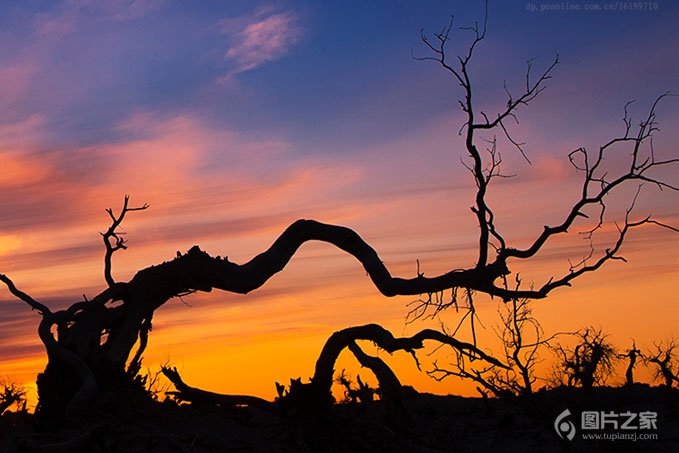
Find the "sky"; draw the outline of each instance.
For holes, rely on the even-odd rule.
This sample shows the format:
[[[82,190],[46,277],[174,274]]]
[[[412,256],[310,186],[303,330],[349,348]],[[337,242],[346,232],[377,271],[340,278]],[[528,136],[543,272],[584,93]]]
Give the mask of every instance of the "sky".
[[[412,58],[429,56],[419,34],[439,32],[454,17],[450,55],[465,53],[471,33],[460,29],[484,20],[482,1],[265,1],[76,0],[0,2],[0,268],[17,286],[56,310],[104,290],[102,233],[108,226],[107,208],[119,209],[127,193],[133,205],[150,204],[148,211],[130,213],[123,226],[130,249],[114,255],[113,278],[126,282],[140,269],[170,259],[194,245],[242,264],[263,250],[295,219],[308,218],[351,227],[373,246],[394,275],[412,278],[420,268],[427,276],[474,265],[477,229],[471,211],[475,184],[464,166],[464,143],[458,133],[464,119],[457,102],[463,96],[455,80],[435,63]],[[667,91],[679,92],[678,3],[663,0],[642,3],[645,9],[607,11],[608,2],[490,1],[486,39],[479,45],[469,68],[479,109],[494,113],[507,102],[504,87],[517,94],[525,83],[526,61],[533,58],[534,72],[546,69],[558,53],[560,62],[540,97],[520,111],[511,133],[523,143],[532,165],[500,139],[504,170],[517,177],[494,181],[488,198],[507,239],[524,248],[548,224],[559,223],[578,194],[578,176],[567,160],[569,152],[582,146],[591,151],[624,132],[623,106],[635,99],[629,110],[636,126],[658,96]],[[371,284],[358,262],[325,244],[305,244],[283,272],[248,296],[214,292],[171,300],[156,313],[144,364],[153,369],[166,362],[178,367],[188,384],[223,393],[247,393],[273,398],[274,382],[309,376],[325,339],[335,330],[376,321],[401,336],[441,322],[454,326],[460,314],[446,313],[440,320],[404,323],[412,297],[383,298]],[[663,229],[643,228],[633,232],[622,251],[628,262],[616,261],[535,303],[534,312],[547,332],[570,331],[590,325],[601,326],[622,349],[675,337],[679,235]],[[39,316],[0,287],[0,375],[34,390],[35,375],[45,367],[46,355],[37,335]],[[587,254],[589,247],[575,229],[566,241],[551,244],[531,262],[512,269],[537,286]],[[657,156],[676,157],[679,152],[679,98],[669,97],[658,106],[659,130],[652,141]],[[645,186],[634,213],[679,226],[679,194]],[[453,380],[436,383],[417,372],[411,359],[391,357],[404,382],[434,393],[470,393],[474,387]],[[492,348],[499,301],[479,298],[483,344]],[[610,220],[627,206],[624,199],[611,202]],[[343,356],[342,365],[366,376],[350,358]],[[677,185],[676,168],[660,176]],[[610,165],[630,154],[621,147]],[[557,10],[566,3],[579,11]]]

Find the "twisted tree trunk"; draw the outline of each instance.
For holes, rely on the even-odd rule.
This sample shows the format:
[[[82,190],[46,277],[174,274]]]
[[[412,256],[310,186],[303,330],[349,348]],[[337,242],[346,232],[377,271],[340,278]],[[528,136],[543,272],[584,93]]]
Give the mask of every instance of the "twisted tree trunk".
[[[110,275],[110,253],[107,253],[106,274],[109,287],[93,299],[77,302],[67,309],[55,313],[20,290],[4,274],[0,277],[14,295],[23,300],[43,315],[39,331],[41,339],[46,347],[49,361],[45,371],[38,380],[40,402],[38,410],[50,417],[72,412],[93,401],[101,387],[120,387],[120,382],[132,383],[138,373],[154,312],[171,298],[197,291],[209,292],[214,289],[244,294],[260,287],[275,274],[282,270],[303,243],[314,240],[330,243],[352,255],[360,262],[379,291],[386,296],[407,295],[437,292],[448,288],[461,287],[482,290],[492,287],[494,281],[507,272],[504,266],[494,265],[466,270],[457,270],[431,278],[420,275],[411,279],[392,277],[376,252],[351,229],[308,220],[298,220],[285,230],[269,249],[241,266],[224,258],[211,256],[196,246],[170,261],[141,270],[127,283],[115,282]],[[386,350],[393,351],[395,346],[385,341],[384,332],[378,335],[376,330],[364,338],[373,340]],[[317,378],[328,390],[332,380],[332,366],[325,370],[317,368]],[[127,201],[120,217],[113,219],[120,221],[127,209]],[[413,343],[396,349],[419,347]],[[139,347],[130,361],[130,357],[137,342]],[[56,339],[52,332],[53,325],[57,327]],[[430,337],[442,334],[432,331]]]

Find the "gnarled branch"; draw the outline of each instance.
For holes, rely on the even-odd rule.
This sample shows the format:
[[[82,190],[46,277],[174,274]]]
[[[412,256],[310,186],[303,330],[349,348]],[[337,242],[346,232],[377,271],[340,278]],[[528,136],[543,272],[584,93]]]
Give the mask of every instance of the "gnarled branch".
[[[107,284],[111,287],[115,286],[115,281],[112,276],[112,256],[118,250],[127,248],[126,242],[122,236],[124,233],[118,232],[117,230],[127,213],[131,211],[138,211],[147,209],[150,205],[146,204],[139,207],[129,207],[129,195],[124,196],[124,204],[119,215],[115,216],[111,208],[107,208],[106,211],[112,219],[112,223],[105,233],[101,232],[106,249],[104,260],[104,274]]]
[[[342,350],[348,347],[357,340],[368,340],[374,342],[379,348],[391,353],[401,350],[409,353],[414,356],[415,350],[423,348],[425,340],[430,340],[449,345],[470,359],[481,359],[497,366],[506,368],[505,364],[487,354],[472,344],[463,342],[436,330],[425,329],[410,337],[395,337],[387,330],[376,324],[365,325],[347,328],[334,333],[327,341],[316,363],[314,375],[311,382],[321,391],[329,392],[333,381],[335,363]]]

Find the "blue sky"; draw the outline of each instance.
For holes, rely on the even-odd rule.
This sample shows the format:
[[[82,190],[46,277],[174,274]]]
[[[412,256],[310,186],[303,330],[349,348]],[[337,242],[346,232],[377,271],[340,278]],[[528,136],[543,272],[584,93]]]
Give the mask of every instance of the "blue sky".
[[[426,54],[418,39],[421,27],[430,33],[441,29],[453,13],[459,26],[467,26],[483,17],[483,2],[330,2],[199,2],[135,1],[97,2],[75,1],[71,2],[24,2],[3,7],[1,62],[23,73],[28,95],[2,109],[4,120],[17,120],[38,112],[44,115],[48,137],[82,146],[125,138],[116,133],[115,126],[135,111],[194,112],[214,126],[258,136],[282,135],[299,143],[305,152],[317,152],[320,144],[353,137],[353,148],[363,141],[378,141],[413,128],[455,108],[456,88],[439,68],[412,60],[411,53]],[[537,56],[544,65],[558,52],[564,62],[556,74],[558,87],[573,85],[586,92],[596,80],[600,97],[616,95],[620,98],[596,103],[611,107],[632,97],[651,96],[676,82],[677,66],[674,25],[678,10],[672,2],[658,2],[658,11],[626,12],[529,12],[525,2],[491,2],[485,55],[476,65],[479,82],[500,90],[503,78],[516,85],[522,81],[524,61]],[[279,28],[245,37],[247,27],[258,23]],[[457,31],[451,49],[461,51],[470,34]],[[605,64],[610,57],[619,58],[614,64]],[[249,45],[246,40],[263,39]]]

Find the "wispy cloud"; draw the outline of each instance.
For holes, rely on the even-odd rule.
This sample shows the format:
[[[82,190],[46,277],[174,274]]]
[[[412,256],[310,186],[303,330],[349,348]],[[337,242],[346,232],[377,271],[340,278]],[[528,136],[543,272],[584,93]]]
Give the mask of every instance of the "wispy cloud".
[[[76,30],[78,22],[78,16],[75,11],[70,9],[56,12],[43,12],[35,14],[34,23],[35,30],[38,35],[59,36],[68,34]]]
[[[268,62],[276,60],[288,53],[294,45],[298,43],[302,35],[302,29],[298,15],[292,11],[277,13],[272,13],[269,8],[259,10],[251,15],[221,20],[218,25],[221,34],[227,37],[229,47],[224,56],[227,61],[233,64],[234,68],[230,71],[229,76],[256,68]]]
[[[82,24],[91,19],[98,20],[106,20],[125,21],[139,19],[155,11],[163,4],[165,0],[113,0],[102,2],[87,0],[71,0],[59,4],[54,10],[37,13],[34,18],[35,31],[40,35],[62,36],[77,31]]]
[[[160,8],[165,2],[165,0],[116,0],[114,1],[102,2],[101,5],[106,5],[105,7],[110,14],[111,19],[124,21],[138,19],[144,17]]]

